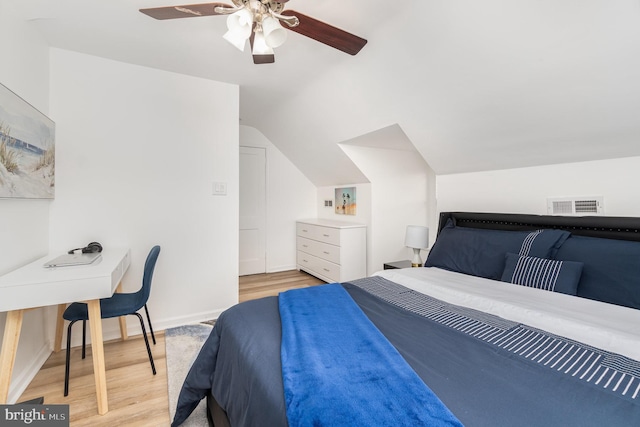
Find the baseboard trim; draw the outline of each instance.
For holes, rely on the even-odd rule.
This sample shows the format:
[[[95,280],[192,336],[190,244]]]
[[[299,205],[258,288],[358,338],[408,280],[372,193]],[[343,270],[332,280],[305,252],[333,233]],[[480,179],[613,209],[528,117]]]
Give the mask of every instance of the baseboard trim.
[[[162,331],[169,328],[211,320],[217,319],[222,312],[226,310],[226,308],[208,311],[182,316],[178,316],[166,319],[152,319],[152,323],[154,331]],[[120,332],[119,325],[115,319],[103,319],[103,341],[115,340],[120,338]],[[127,316],[127,332],[129,336],[133,337],[143,334],[138,321],[131,316]],[[72,348],[81,345],[82,336],[81,327],[78,327],[79,332],[73,333],[72,340]],[[91,343],[90,334],[87,334],[87,343]],[[144,314],[142,312],[145,323],[145,327],[148,328]],[[63,344],[63,348],[66,348],[66,340]]]
[[[266,272],[269,273],[275,273],[287,271],[296,270],[296,264],[292,264],[294,265],[289,265],[272,267],[268,268]]]
[[[164,330],[169,328],[191,324],[209,320],[216,320],[220,314],[230,307],[226,308],[216,310],[198,313],[186,316],[180,316],[155,322],[155,320],[153,324],[155,329],[157,324],[157,330]]]

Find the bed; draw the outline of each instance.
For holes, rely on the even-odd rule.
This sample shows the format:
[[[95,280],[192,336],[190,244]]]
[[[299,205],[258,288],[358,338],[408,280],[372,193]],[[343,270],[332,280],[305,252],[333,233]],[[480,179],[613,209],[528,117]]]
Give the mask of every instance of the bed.
[[[387,270],[347,283],[318,286],[316,290],[244,302],[222,313],[191,369],[182,388],[173,425],[180,425],[204,397],[214,426],[363,425],[567,426],[640,425],[640,217],[568,217],[491,213],[441,212],[438,235],[423,268]],[[371,379],[355,378],[356,372],[370,365],[376,381],[391,380],[383,389],[418,379],[424,389],[393,390],[392,396],[370,397]],[[365,322],[374,326],[367,333],[381,335],[387,352],[381,357],[351,335],[352,324]],[[335,347],[348,354],[339,356],[347,368],[325,362],[315,365],[316,351],[326,352]],[[284,349],[292,342],[316,339],[325,343],[310,349]],[[437,420],[413,419],[416,407],[434,408]],[[295,306],[297,297],[304,297],[304,304],[322,304],[301,310]],[[389,359],[376,363],[390,351],[398,353],[401,360]],[[339,301],[328,300],[330,294],[312,294],[308,292],[335,293]],[[436,402],[421,404],[423,394]],[[364,389],[355,387],[353,383],[365,383]]]

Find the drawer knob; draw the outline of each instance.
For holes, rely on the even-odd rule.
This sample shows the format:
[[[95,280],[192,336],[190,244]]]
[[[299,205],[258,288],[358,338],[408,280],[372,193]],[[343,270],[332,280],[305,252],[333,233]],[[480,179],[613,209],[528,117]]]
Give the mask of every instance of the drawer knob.
[[[323,234],[324,237],[330,237],[330,235],[328,234]]]
[[[324,271],[329,272],[330,272],[330,270],[326,268],[323,268]]]
[[[323,251],[323,253],[329,255],[330,253],[331,252],[325,251]]]

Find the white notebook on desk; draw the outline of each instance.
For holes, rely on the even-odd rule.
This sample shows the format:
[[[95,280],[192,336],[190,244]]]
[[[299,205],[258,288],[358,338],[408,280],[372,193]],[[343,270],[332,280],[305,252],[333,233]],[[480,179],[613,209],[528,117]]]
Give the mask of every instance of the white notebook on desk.
[[[43,266],[47,268],[53,267],[72,266],[87,265],[92,263],[98,259],[101,255],[101,253],[95,252],[93,253],[65,254],[57,257],[45,263]]]

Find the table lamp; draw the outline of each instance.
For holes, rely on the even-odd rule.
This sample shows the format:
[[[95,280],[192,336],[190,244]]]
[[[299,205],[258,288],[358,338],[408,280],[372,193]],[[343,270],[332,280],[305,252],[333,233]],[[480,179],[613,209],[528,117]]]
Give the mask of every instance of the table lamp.
[[[429,228],[424,226],[408,225],[406,229],[405,242],[405,246],[413,249],[414,253],[412,261],[412,267],[421,267],[423,263],[420,256],[421,249],[427,249],[429,241]]]

